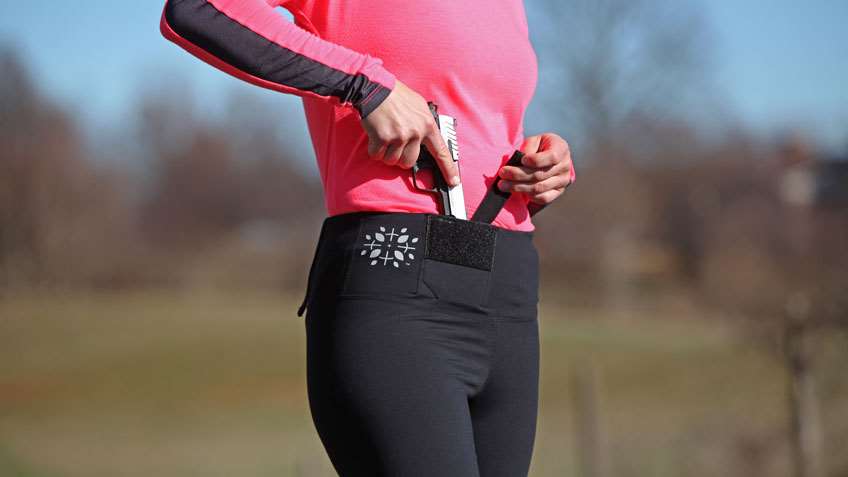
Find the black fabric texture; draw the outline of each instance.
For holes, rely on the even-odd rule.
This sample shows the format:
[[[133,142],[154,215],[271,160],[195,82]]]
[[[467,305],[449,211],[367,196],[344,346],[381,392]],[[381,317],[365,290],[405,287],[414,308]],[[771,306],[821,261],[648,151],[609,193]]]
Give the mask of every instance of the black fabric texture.
[[[429,215],[428,222],[426,248],[426,258],[484,270],[491,270],[493,261],[496,238],[496,233],[494,226],[455,218],[450,216],[436,215]]]
[[[372,91],[362,102],[353,104],[358,109],[360,116],[364,119],[374,110],[391,94],[392,90],[382,86],[382,85],[375,83],[371,83],[364,88]]]
[[[317,249],[313,295],[305,317],[307,394],[313,423],[335,471],[341,476],[478,477],[527,477],[535,441],[539,391],[538,255],[530,233],[491,226],[497,246],[490,271],[413,255],[395,263],[381,261],[388,244],[405,244],[426,233],[427,224],[449,227],[455,224],[433,219],[434,214],[358,212],[327,217]],[[371,253],[375,230],[382,234],[380,255]],[[388,237],[397,232],[408,238]]]
[[[183,38],[237,69],[267,81],[304,91],[309,91],[322,96],[335,97],[342,103],[351,103],[364,119],[392,91],[382,85],[371,81],[363,74],[352,75],[321,63],[270,41],[222,13],[206,0],[169,0],[165,8],[165,18],[170,27]]]

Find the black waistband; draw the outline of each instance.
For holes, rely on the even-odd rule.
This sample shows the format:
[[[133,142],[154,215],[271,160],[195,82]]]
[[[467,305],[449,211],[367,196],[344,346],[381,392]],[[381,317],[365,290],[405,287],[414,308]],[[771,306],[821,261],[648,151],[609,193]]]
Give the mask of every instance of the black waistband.
[[[372,251],[371,259],[391,261],[394,266],[406,265],[411,260],[430,259],[488,271],[492,269],[498,242],[508,244],[510,240],[532,240],[533,231],[521,231],[505,229],[488,223],[458,219],[451,216],[428,213],[361,211],[327,217],[323,223],[309,275],[305,296],[298,310],[298,317],[302,314],[309,302],[321,256],[337,253],[350,253],[355,246],[358,253],[365,255]],[[395,245],[391,251],[389,245]],[[381,253],[372,253],[378,249]]]

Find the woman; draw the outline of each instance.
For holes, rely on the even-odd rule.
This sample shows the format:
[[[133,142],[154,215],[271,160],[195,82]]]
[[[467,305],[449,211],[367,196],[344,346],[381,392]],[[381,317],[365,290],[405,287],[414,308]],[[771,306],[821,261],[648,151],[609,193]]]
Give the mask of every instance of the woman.
[[[386,0],[168,0],[160,24],[165,36],[201,59],[237,77],[269,89],[301,96],[323,184],[327,211],[299,316],[307,304],[307,385],[313,421],[335,469],[343,476],[516,476],[528,474],[535,435],[538,395],[538,261],[530,216],[559,196],[574,177],[566,141],[552,133],[523,137],[523,117],[537,81],[536,58],[528,38],[526,18],[521,0],[465,0],[461,2]],[[462,183],[469,218],[493,184],[511,194],[490,224],[441,215],[434,195],[413,188],[410,171],[425,146],[451,185],[459,173],[426,102],[435,102],[440,113],[456,118]],[[503,166],[517,148],[526,153],[520,166]],[[279,5],[292,12],[296,22],[288,22],[275,9]]]

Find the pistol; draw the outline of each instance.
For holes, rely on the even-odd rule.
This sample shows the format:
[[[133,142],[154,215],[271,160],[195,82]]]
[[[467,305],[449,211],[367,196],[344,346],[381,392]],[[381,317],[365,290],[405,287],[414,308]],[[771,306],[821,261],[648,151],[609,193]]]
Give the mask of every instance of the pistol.
[[[448,185],[436,161],[425,145],[422,145],[419,157],[412,169],[413,185],[417,190],[429,192],[436,194],[442,214],[448,215],[467,220],[464,197],[461,183],[453,187]],[[429,107],[452,158],[459,172],[459,148],[456,127],[456,119],[450,116],[439,114],[437,105],[431,102],[427,102]],[[433,176],[434,188],[419,187],[418,174],[423,169],[430,169]]]

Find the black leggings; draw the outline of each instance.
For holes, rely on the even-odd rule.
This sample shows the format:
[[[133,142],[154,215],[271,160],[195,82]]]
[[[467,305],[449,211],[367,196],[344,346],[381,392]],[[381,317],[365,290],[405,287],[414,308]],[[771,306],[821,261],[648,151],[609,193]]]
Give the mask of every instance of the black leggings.
[[[307,288],[305,326],[307,338],[307,381],[310,410],[316,429],[332,463],[341,476],[516,477],[528,474],[534,442],[538,404],[539,340],[537,313],[538,291],[538,255],[530,232],[514,231],[433,214],[415,213],[357,212],[329,217],[324,221]]]

